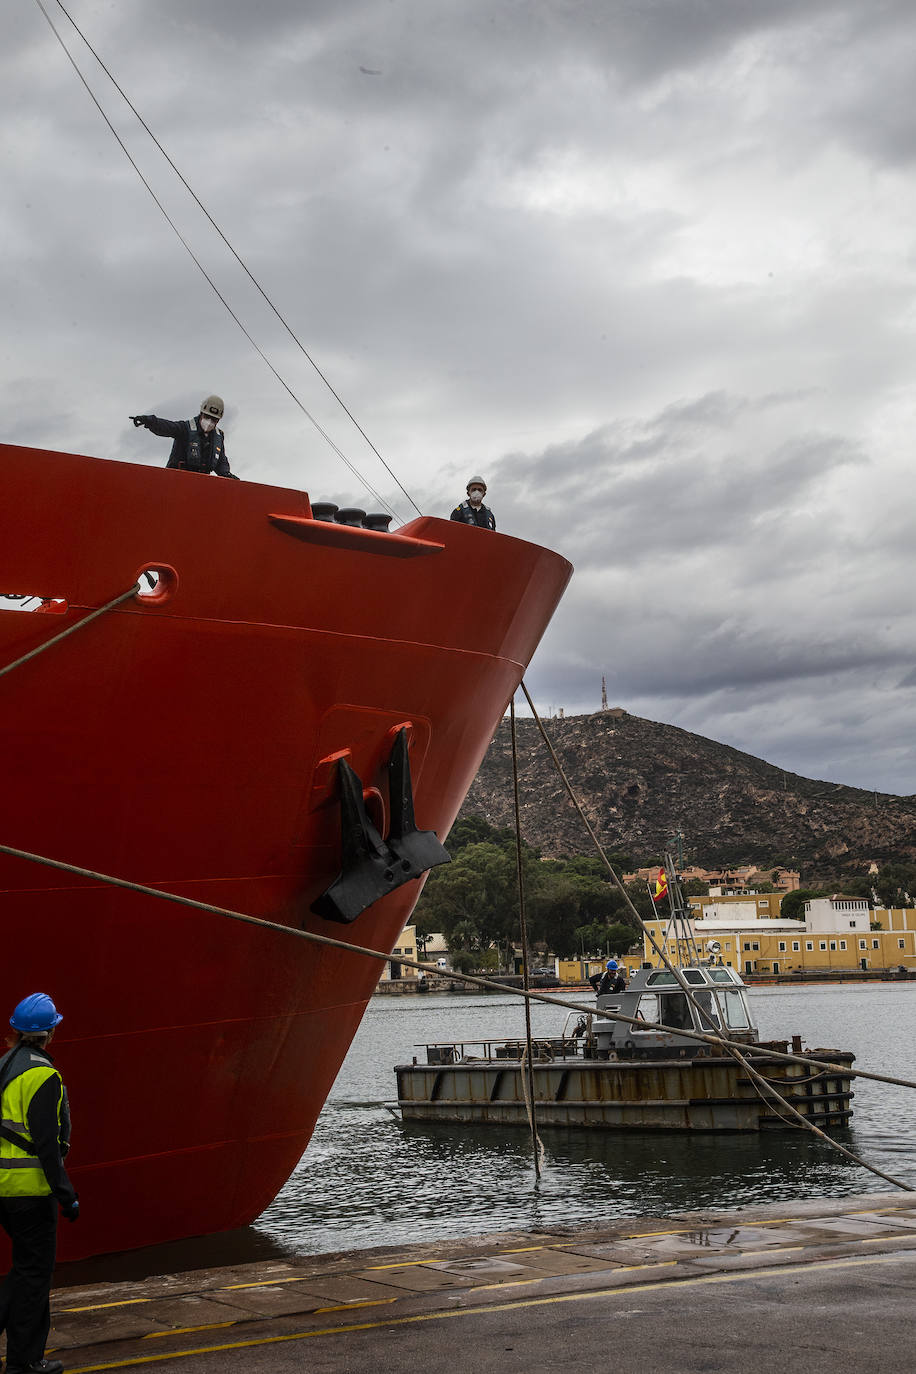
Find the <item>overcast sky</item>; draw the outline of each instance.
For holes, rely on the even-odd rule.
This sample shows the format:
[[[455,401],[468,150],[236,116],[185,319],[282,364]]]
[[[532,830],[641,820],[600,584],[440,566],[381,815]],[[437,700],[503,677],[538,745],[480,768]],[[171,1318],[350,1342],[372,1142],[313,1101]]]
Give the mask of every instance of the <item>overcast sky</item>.
[[[916,793],[912,460],[916,407],[916,10],[909,0],[201,0],[69,0],[68,11],[423,513],[448,514],[471,474],[483,473],[500,530],[555,546],[576,564],[575,578],[527,677],[540,708],[595,711],[605,673],[611,704],[721,740],[801,774],[888,791]],[[378,508],[264,364],[180,245],[80,82],[34,0],[5,0],[0,21],[0,439],[160,465],[169,445],[126,421],[136,411],[186,419],[211,390],[225,396],[228,456],[241,477],[307,489],[314,498]],[[51,0],[42,0],[110,119],[221,291],[300,402],[405,521],[413,509],[250,283]]]

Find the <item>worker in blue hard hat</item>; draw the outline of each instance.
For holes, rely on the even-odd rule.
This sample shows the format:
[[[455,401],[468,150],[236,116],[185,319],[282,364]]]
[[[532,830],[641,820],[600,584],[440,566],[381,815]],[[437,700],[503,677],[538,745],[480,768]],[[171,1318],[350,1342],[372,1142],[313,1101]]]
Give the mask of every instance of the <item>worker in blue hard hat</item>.
[[[604,969],[590,976],[588,980],[591,985],[598,995],[603,995],[612,991],[618,966],[615,958],[608,958]]]
[[[612,957],[607,959],[605,969],[590,976],[588,981],[599,996],[622,991],[626,988],[626,975],[616,959]]]
[[[50,1325],[49,1295],[55,1259],[58,1210],[71,1222],[80,1214],[77,1195],[62,1163],[69,1148],[70,1120],[66,1089],[47,1048],[62,1017],[49,995],[34,992],[17,1005],[9,1021],[17,1037],[0,1065],[0,1222],[12,1241],[12,1269],[0,1284],[0,1329],[7,1333],[7,1374],[62,1374],[62,1361],[44,1357]]]

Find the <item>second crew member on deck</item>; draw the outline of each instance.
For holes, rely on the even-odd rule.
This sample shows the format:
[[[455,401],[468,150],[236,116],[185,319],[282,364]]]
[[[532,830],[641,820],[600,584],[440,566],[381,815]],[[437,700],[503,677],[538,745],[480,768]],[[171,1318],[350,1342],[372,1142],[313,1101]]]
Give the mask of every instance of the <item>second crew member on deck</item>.
[[[463,502],[452,511],[450,519],[490,530],[496,530],[495,519],[491,510],[483,504],[487,489],[486,484],[482,478],[474,476],[467,483],[467,501]]]

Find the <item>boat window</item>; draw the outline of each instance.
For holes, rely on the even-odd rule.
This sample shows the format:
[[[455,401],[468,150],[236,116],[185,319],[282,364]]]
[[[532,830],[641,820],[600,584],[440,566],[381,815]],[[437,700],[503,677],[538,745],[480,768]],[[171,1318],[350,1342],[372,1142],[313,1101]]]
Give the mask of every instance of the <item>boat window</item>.
[[[643,993],[640,997],[635,1014],[637,1018],[650,1022],[659,1022],[659,999],[657,993]],[[637,1031],[642,1029],[633,1025],[632,1030]]]
[[[697,1029],[708,1031],[714,1027],[718,1028],[721,1024],[718,1008],[713,1002],[713,994],[708,988],[694,992],[693,997],[705,1015],[697,1017]]]
[[[563,1039],[568,1041],[581,1038],[588,1032],[590,1017],[586,1012],[578,1013],[571,1010],[566,1019],[563,1031]]]
[[[728,968],[724,967],[720,968],[716,967],[709,970],[709,976],[712,981],[719,983],[731,983],[735,981]]]
[[[733,1029],[747,1029],[750,1023],[744,996],[740,991],[735,990],[729,991],[723,990],[716,993],[721,1007],[724,1002],[724,1013],[727,1026]]]
[[[647,984],[651,986],[656,985],[677,985],[677,980],[674,975],[666,970],[663,970],[652,973],[647,980]]]
[[[661,1021],[664,1025],[673,1029],[693,1029],[690,1007],[685,993],[677,992],[666,995],[660,999],[661,1005]]]
[[[681,971],[684,979],[688,984],[704,984],[705,980],[702,973],[698,970],[690,969],[686,969]]]

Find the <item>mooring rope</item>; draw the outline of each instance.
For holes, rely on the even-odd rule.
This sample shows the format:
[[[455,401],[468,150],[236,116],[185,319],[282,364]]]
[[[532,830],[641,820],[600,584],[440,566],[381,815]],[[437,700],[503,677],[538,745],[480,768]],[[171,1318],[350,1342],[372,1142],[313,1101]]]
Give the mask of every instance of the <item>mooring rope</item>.
[[[519,903],[519,916],[523,971],[523,987],[526,993],[530,990],[529,948],[526,915],[519,796],[515,705],[513,696],[510,705],[510,712],[516,845],[517,879]],[[533,1066],[532,1057],[531,1002],[526,996],[524,1000],[526,1036],[525,1064],[521,1067],[529,1122],[536,1180],[540,1178],[543,1147],[537,1132]]]
[[[107,612],[114,609],[137,594],[141,589],[138,581],[134,586],[105,605],[99,608],[11,663],[0,669],[0,678],[29,662],[73,634],[87,626]]]
[[[532,1047],[530,1039],[523,1050],[519,1067],[523,1095],[531,1136],[536,1180],[540,1180],[545,1150],[536,1126],[534,1086],[532,1062]],[[530,1005],[526,999],[526,1007]]]
[[[682,990],[700,1016],[700,1024],[708,1023],[712,1034],[720,1039],[728,1054],[746,1070],[751,1086],[762,1102],[787,1125],[801,1124],[826,1140],[834,1147],[843,1150],[840,1146],[795,1109],[775,1087],[775,1080],[766,1079],[749,1064],[744,1050],[738,1050],[732,1042],[725,1042],[714,1020],[694,995],[679,969],[669,962],[664,951],[647,925],[643,924],[643,930],[659,960],[664,963],[677,979]],[[781,1082],[797,1086],[802,1080],[787,1077]],[[780,1106],[786,1107],[797,1120],[792,1120],[779,1110]],[[830,1076],[825,1069],[818,1077]],[[902,1188],[910,1190],[907,1185],[897,1183]],[[875,1170],[882,1178],[888,1177]],[[760,1085],[768,1085],[762,1091]],[[872,1168],[863,1162],[865,1168]]]
[[[541,735],[570,798],[589,834],[597,851],[643,933],[648,937],[657,954],[701,1017],[713,1027],[711,1039],[720,1044],[730,1056],[744,1068],[761,1098],[772,1098],[793,1117],[799,1125],[824,1141],[835,1150],[879,1177],[905,1191],[916,1191],[909,1185],[879,1170],[829,1136],[805,1117],[750,1064],[746,1056],[747,1048],[726,1040],[721,1032],[717,1034],[712,1017],[698,1002],[679,969],[671,963],[665,950],[658,945],[648,927],[636,909],[619,876],[614,869],[583,808],[565,772],[523,680],[520,685]]]
[[[361,955],[384,962],[390,959],[390,953],[280,923],[89,869],[0,843],[0,853],[77,876],[97,883],[116,887],[295,938]],[[581,1014],[595,1015],[641,1028],[670,1032],[671,1027],[607,1010],[596,1012],[582,1004],[534,990],[527,992],[480,976],[449,971],[448,978],[486,991],[528,998],[552,1007],[563,1007]],[[771,1049],[756,1044],[753,1048],[754,1056],[826,1069],[833,1075],[862,1078],[897,1086],[916,1088],[916,1081],[876,1073],[833,1062]],[[678,1031],[679,1036],[716,1047],[733,1045],[741,1049],[748,1048],[717,1035],[684,1029]],[[437,977],[442,973],[437,966],[398,955],[398,963]]]
[[[0,843],[0,853],[113,886],[290,936],[384,961],[388,960],[391,954],[250,915],[98,872]],[[581,1015],[582,1005],[530,991],[514,989],[474,975],[451,973],[450,977],[488,990],[518,995],[554,1006],[567,1006]],[[824,1061],[816,1061],[754,1046],[754,1055],[821,1066],[843,1076],[856,1075],[913,1087],[916,1083],[857,1071]],[[853,1161],[905,1191],[915,1191],[907,1185],[883,1173],[815,1128],[814,1132]],[[640,1019],[602,1011],[598,1015],[646,1029],[670,1031],[670,1027]],[[687,1038],[726,1048],[744,1049],[718,1036],[687,1030],[677,1032]],[[399,963],[426,973],[438,974],[438,968],[399,955]],[[752,1076],[757,1072],[744,1060],[748,1073]],[[786,1103],[789,1111],[801,1117]]]

